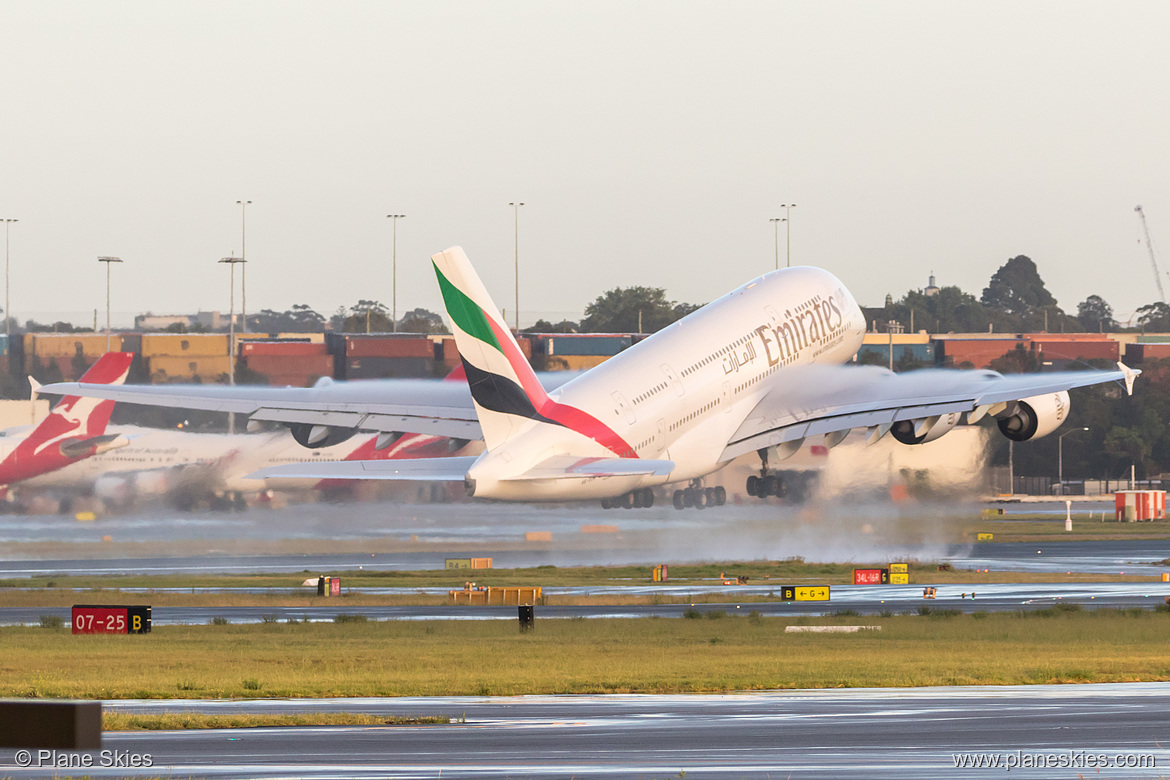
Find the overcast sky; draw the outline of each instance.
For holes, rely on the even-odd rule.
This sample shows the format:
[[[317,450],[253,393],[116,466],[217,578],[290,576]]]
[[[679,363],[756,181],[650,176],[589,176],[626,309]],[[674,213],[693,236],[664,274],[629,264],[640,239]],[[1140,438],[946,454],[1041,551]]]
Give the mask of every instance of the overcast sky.
[[[499,306],[513,310],[513,200],[526,202],[519,215],[521,321],[578,316],[589,301],[612,286],[661,285],[675,301],[706,302],[774,265],[774,218],[791,202],[791,261],[829,268],[867,305],[925,286],[929,273],[978,295],[996,269],[1012,255],[1029,255],[1066,311],[1092,293],[1105,297],[1122,320],[1157,296],[1134,205],[1143,204],[1163,268],[1170,271],[1170,4],[1162,2],[580,2],[59,2],[0,2],[0,216],[20,219],[10,230],[12,316],[89,318],[106,304],[100,254],[121,256],[112,287],[116,323],[144,310],[165,313],[228,308],[228,271],[217,259],[241,251],[240,198],[254,201],[247,211],[248,310],[308,304],[325,314],[363,298],[391,300],[391,213],[406,213],[398,228],[398,310],[441,307],[428,256],[455,243],[465,247]]]

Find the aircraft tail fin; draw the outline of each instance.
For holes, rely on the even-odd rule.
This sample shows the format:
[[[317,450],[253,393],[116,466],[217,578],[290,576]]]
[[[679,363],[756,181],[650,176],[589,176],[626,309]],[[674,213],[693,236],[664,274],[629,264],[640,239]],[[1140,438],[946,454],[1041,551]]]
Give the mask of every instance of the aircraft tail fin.
[[[61,428],[61,424],[50,424],[54,417],[63,417],[67,424],[77,423],[80,428],[77,433],[89,436],[102,436],[113,412],[113,401],[106,401],[74,395],[67,395],[50,410],[48,417],[40,425],[52,440],[54,435],[47,430]],[[130,371],[130,365],[135,357],[134,352],[107,352],[76,381],[91,385],[122,385]],[[40,427],[35,433],[41,433]]]
[[[73,461],[122,444],[120,437],[106,437],[104,434],[114,408],[115,401],[78,396],[66,396],[53,407],[49,413],[0,465],[0,483],[9,484],[60,468]],[[126,379],[134,354],[127,352],[105,353],[80,379],[80,383],[99,384],[122,384]]]
[[[488,449],[494,448],[528,425],[531,420],[548,421],[541,412],[550,403],[547,395],[461,247],[453,247],[431,257],[481,426]]]

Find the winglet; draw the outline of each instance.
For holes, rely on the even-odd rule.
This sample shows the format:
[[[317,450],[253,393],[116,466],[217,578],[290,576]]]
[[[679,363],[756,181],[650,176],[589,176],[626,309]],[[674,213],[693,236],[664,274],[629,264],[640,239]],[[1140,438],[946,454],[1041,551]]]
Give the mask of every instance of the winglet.
[[[1117,366],[1123,372],[1127,395],[1132,396],[1134,383],[1138,375],[1142,373],[1140,369],[1133,369],[1118,361]]]
[[[32,376],[28,374],[27,378],[30,386],[30,400],[35,402],[37,400],[39,391],[42,386],[43,385]]]

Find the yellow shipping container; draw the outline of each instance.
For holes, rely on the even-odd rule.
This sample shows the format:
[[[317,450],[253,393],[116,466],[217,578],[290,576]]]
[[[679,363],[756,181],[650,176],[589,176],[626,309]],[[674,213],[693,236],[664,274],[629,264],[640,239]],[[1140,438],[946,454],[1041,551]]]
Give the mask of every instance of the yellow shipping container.
[[[930,335],[925,333],[904,333],[900,334],[893,334],[893,343],[897,345],[920,344],[926,344],[930,343],[931,339]],[[888,345],[890,342],[890,334],[886,333],[866,333],[863,338],[863,344]]]
[[[228,356],[228,334],[143,334],[142,339],[141,355],[146,358],[161,357],[224,357]]]
[[[153,382],[164,382],[178,379],[190,380],[197,376],[204,382],[215,382],[229,371],[229,360],[226,355],[221,357],[194,356],[184,357],[152,356],[148,363],[151,377]]]
[[[34,354],[39,357],[57,358],[61,357],[70,358],[76,355],[79,345],[85,356],[96,358],[106,351],[107,338],[105,334],[72,334],[32,334],[25,337],[26,354]],[[120,335],[110,335],[110,351],[120,351],[122,339]]]

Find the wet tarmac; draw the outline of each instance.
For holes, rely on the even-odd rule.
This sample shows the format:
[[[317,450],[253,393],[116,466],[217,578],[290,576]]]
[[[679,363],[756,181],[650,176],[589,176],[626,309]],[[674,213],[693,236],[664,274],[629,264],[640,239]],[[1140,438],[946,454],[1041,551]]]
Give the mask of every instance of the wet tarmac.
[[[458,777],[662,777],[925,778],[956,776],[976,778],[1163,777],[1170,766],[1170,750],[1165,747],[1165,712],[1170,706],[1170,684],[1134,684],[774,691],[721,695],[627,695],[223,701],[115,701],[103,706],[119,712],[360,712],[390,715],[447,715],[456,721],[449,725],[417,727],[315,727],[193,731],[106,733],[103,747],[120,755],[149,754],[153,766],[139,769],[86,769],[91,777],[337,778]],[[52,768],[18,768],[13,750],[0,751],[0,772],[15,778],[54,777]],[[965,761],[1000,765],[958,767]]]
[[[1151,609],[1170,602],[1170,582],[1131,582],[1127,583],[1035,583],[937,586],[934,598],[924,598],[923,586],[831,586],[829,602],[755,602],[736,599],[748,595],[776,595],[775,589],[749,588],[734,591],[687,588],[637,588],[643,594],[658,592],[676,599],[690,595],[721,596],[716,602],[616,605],[548,605],[535,607],[538,619],[606,619],[651,617],[680,618],[689,610],[757,613],[763,617],[830,615],[843,612],[873,615],[892,614],[916,614],[923,609],[995,612],[1044,609],[1055,604],[1075,604],[1088,609],[1121,608]],[[207,606],[191,607],[159,606],[152,609],[153,625],[199,625],[222,619],[235,624],[286,621],[332,622],[340,615],[361,615],[370,620],[517,620],[517,608],[456,605],[422,606],[356,605],[323,598],[319,605],[305,607],[267,606]],[[0,625],[38,624],[44,615],[71,621],[69,607],[0,607]],[[374,588],[354,591],[416,593],[440,589]],[[611,591],[607,588],[548,588],[547,593]],[[91,603],[102,595],[79,590],[78,603]]]

